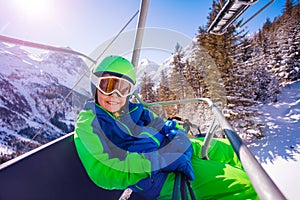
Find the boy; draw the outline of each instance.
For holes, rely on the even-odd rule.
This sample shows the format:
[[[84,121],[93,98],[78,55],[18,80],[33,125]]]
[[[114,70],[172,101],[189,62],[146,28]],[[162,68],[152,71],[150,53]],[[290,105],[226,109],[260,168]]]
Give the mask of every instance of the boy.
[[[198,139],[189,140],[179,126],[173,121],[162,119],[140,104],[130,102],[129,98],[133,94],[136,79],[133,65],[127,60],[119,56],[108,56],[93,71],[91,89],[95,100],[88,102],[78,116],[74,137],[76,147],[80,158],[89,176],[97,186],[107,189],[123,189],[130,188],[146,199],[171,199],[175,180],[175,172],[181,173],[190,180],[196,199],[256,199],[257,196],[237,157],[226,139],[213,140],[214,145],[209,154],[210,160],[204,160],[199,157],[204,140]]]

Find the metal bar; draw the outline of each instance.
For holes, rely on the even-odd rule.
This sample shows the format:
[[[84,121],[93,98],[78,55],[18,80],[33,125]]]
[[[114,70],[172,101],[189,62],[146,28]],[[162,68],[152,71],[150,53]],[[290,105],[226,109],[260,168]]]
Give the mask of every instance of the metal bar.
[[[277,200],[286,199],[279,189],[272,180],[255,158],[251,152],[232,128],[224,117],[218,109],[214,106],[212,106],[212,110],[220,124],[232,146],[233,146],[235,152],[238,156],[246,172],[258,195],[262,199],[266,199],[271,200],[275,199]]]
[[[223,115],[210,99],[206,98],[201,98],[178,100],[161,102],[147,103],[143,102],[138,96],[138,101],[146,106],[164,106],[166,105],[177,104],[194,103],[203,101],[207,103],[211,108],[222,130],[223,130],[240,160],[260,199],[272,200],[274,199],[278,200],[282,200],[286,199],[279,189],[270,177],[258,162],[246,145],[242,141],[240,138],[227,121]]]
[[[213,121],[210,126],[208,132],[206,133],[204,141],[201,152],[201,158],[203,158],[207,160],[209,160],[208,151],[210,144],[215,134],[214,133],[216,129],[218,124],[217,123],[215,116],[213,120]]]
[[[246,5],[251,5],[257,2],[259,0],[235,0],[233,1],[237,4]]]
[[[4,163],[0,165],[0,171],[4,169],[5,168],[7,168],[13,164],[27,158],[28,157],[42,150],[47,148],[48,147],[73,135],[74,133],[72,132],[49,142],[32,150],[21,155],[17,157],[7,161]]]
[[[207,98],[194,98],[190,99],[176,100],[167,101],[159,102],[152,102],[150,103],[144,102],[136,93],[134,94],[136,98],[139,102],[145,106],[153,107],[158,106],[162,106],[176,104],[182,104],[191,103],[195,103],[203,101],[207,103],[210,106],[214,105],[213,104],[211,100]]]
[[[259,0],[228,0],[225,5],[214,20],[208,29],[209,34],[210,33],[217,34],[223,34],[226,30],[236,19],[240,17],[240,15],[244,13],[249,7],[258,1]]]
[[[1,41],[5,42],[19,45],[24,46],[41,49],[48,50],[65,53],[78,55],[88,59],[89,60],[95,64],[96,62],[96,61],[82,53],[69,49],[56,47],[48,45],[36,43],[35,42],[31,42],[14,38],[9,37],[0,35],[0,41]]]
[[[266,8],[272,3],[275,1],[273,0],[272,0],[269,2],[263,7],[249,18],[239,27],[242,27],[255,17]]]
[[[131,63],[136,67],[138,66],[139,56],[140,58],[140,53],[143,37],[146,20],[148,10],[149,0],[142,0],[141,3],[140,14],[139,16],[137,29],[135,41],[132,58]]]

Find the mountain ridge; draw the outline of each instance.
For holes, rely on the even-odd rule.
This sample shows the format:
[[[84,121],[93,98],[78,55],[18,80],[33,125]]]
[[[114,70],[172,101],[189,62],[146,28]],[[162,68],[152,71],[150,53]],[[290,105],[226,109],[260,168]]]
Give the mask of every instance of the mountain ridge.
[[[74,124],[79,108],[72,106],[74,100],[70,97],[66,99],[64,98],[71,92],[71,88],[76,84],[74,76],[78,76],[79,72],[88,68],[82,59],[77,56],[51,52],[37,56],[30,53],[16,45],[12,45],[4,43],[0,43],[0,61],[1,65],[0,80],[1,90],[0,108],[2,115],[0,125],[0,150],[1,154],[8,154],[22,151],[25,145],[29,145],[31,149],[38,145],[46,143],[71,131],[74,129]]]

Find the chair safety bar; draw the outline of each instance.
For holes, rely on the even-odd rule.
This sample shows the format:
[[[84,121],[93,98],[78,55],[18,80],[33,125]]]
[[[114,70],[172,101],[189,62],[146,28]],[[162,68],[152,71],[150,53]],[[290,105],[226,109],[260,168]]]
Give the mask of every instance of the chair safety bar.
[[[255,189],[260,199],[267,199],[271,200],[275,199],[279,200],[282,199],[286,199],[279,189],[270,177],[258,162],[246,145],[242,141],[240,138],[227,121],[224,116],[211,100],[207,98],[196,98],[192,99],[176,100],[160,102],[147,103],[142,100],[136,93],[135,96],[139,102],[148,107],[163,106],[175,104],[179,104],[194,103],[205,102],[210,107],[215,118],[209,132],[206,136],[203,148],[202,155],[206,159],[209,144],[214,134],[214,130],[216,127],[215,123],[217,122],[220,127],[223,131],[233,147],[234,150],[241,162]]]

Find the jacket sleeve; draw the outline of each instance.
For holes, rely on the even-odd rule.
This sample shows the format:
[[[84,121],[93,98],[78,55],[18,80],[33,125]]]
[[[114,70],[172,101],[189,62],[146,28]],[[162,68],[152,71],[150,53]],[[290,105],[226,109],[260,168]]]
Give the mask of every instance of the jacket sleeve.
[[[90,110],[83,110],[78,116],[77,122],[75,130],[74,137],[75,144],[78,154],[87,173],[93,182],[98,186],[107,189],[124,189],[131,185],[136,184],[140,180],[147,177],[151,175],[151,164],[149,160],[145,158],[142,154],[134,153],[127,153],[125,159],[121,159],[109,156],[109,154],[104,151],[103,145],[97,134],[95,134],[92,124],[95,119],[95,114]]]
[[[144,121],[145,125],[146,125],[154,129],[159,131],[161,134],[166,135],[171,131],[169,130],[175,129],[184,130],[176,121],[170,120],[166,120],[156,115],[153,111],[148,109],[149,108],[144,108],[143,116],[140,118]],[[168,122],[172,122],[172,126],[170,126]]]

